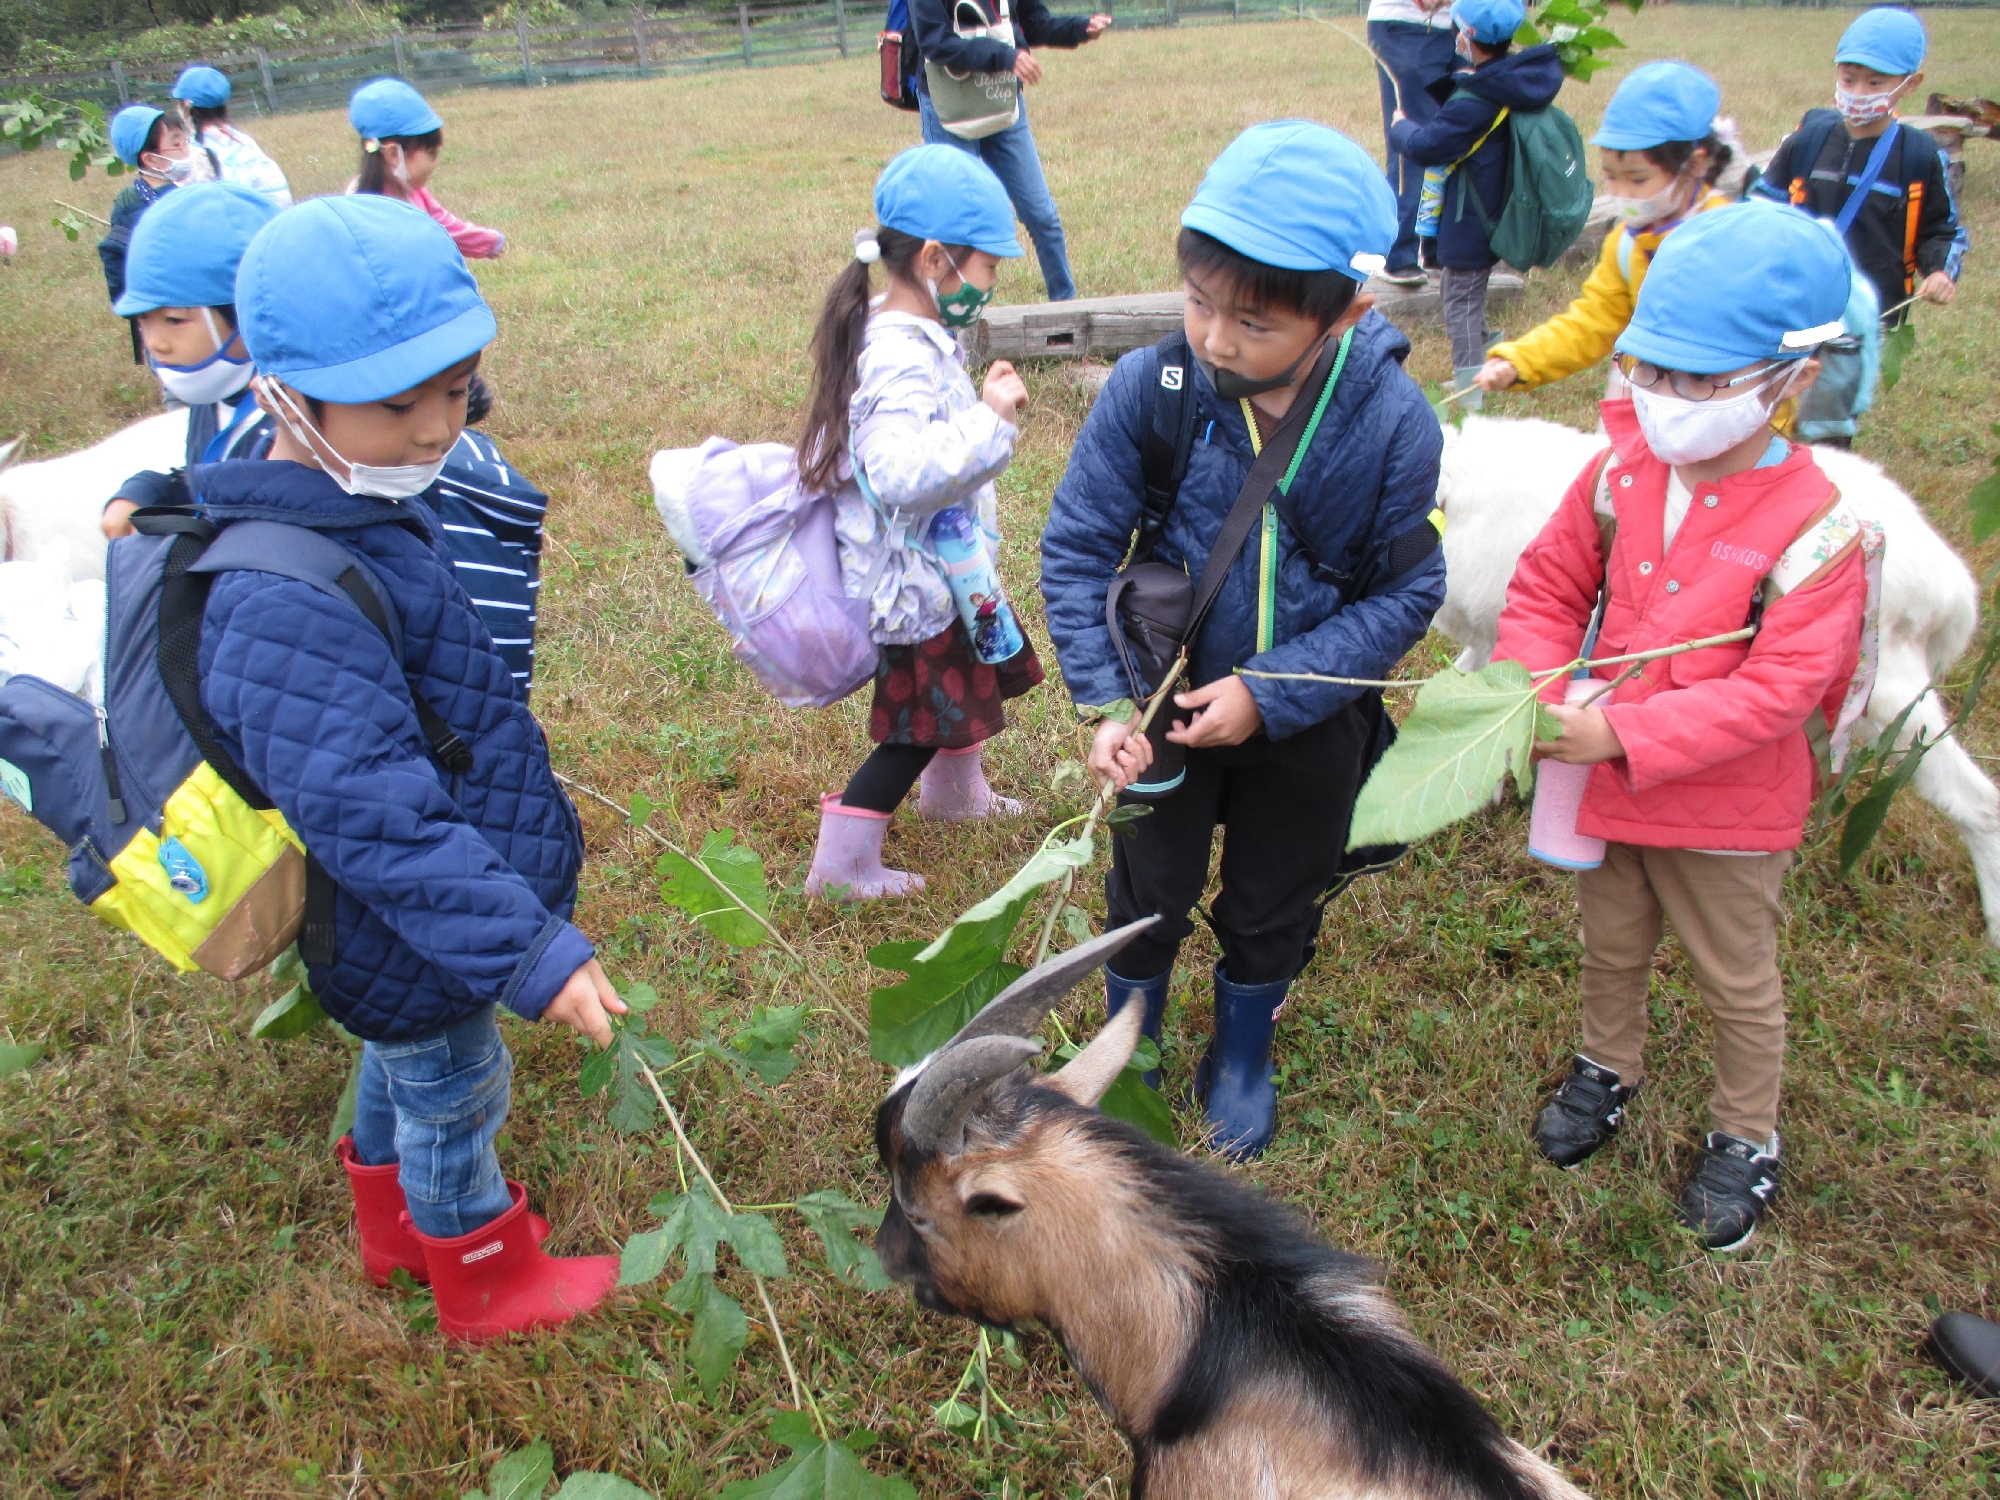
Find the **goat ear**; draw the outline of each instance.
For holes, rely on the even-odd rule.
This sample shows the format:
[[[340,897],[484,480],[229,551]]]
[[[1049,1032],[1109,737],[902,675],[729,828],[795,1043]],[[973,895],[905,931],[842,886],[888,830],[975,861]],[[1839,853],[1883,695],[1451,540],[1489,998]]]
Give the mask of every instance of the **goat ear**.
[[[1142,993],[1133,989],[1123,1006],[1090,1043],[1062,1068],[1042,1081],[1084,1107],[1094,1107],[1128,1064],[1140,1037],[1145,1005]]]

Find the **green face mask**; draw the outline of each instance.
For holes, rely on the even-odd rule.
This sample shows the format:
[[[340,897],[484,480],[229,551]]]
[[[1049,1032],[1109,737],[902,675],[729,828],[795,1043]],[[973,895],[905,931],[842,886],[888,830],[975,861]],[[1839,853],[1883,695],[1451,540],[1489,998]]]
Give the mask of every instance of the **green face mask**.
[[[960,277],[961,286],[952,293],[940,295],[936,282],[927,279],[927,285],[936,303],[940,321],[948,328],[965,328],[975,323],[993,295],[993,291],[977,288],[964,278],[963,270],[947,254],[947,259]]]

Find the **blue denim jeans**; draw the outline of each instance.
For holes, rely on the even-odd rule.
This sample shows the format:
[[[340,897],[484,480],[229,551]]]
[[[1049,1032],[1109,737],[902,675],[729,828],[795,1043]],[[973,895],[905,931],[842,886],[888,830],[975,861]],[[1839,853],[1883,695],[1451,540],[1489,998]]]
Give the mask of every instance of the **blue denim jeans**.
[[[1016,213],[1027,230],[1045,280],[1048,300],[1059,301],[1074,299],[1076,289],[1067,259],[1065,236],[1054,200],[1048,189],[1027,116],[1025,97],[1016,123],[995,134],[979,140],[967,140],[953,135],[941,125],[928,93],[919,92],[922,135],[925,143],[953,145],[980,158],[1000,178]]]
[[[1406,22],[1368,22],[1368,42],[1393,74],[1400,89],[1404,115],[1417,125],[1428,124],[1442,107],[1426,90],[1430,84],[1449,75],[1457,64],[1455,28],[1434,28]],[[1390,270],[1403,270],[1419,264],[1415,225],[1424,167],[1391,150],[1387,150],[1387,174],[1398,202],[1398,236],[1387,258]],[[1385,137],[1397,102],[1396,87],[1376,68]]]
[[[357,1155],[364,1165],[400,1164],[399,1178],[415,1228],[436,1239],[474,1233],[504,1212],[512,1201],[492,1144],[508,1114],[512,1060],[499,1032],[492,1006],[433,1035],[397,1044],[365,1043],[353,1135]]]

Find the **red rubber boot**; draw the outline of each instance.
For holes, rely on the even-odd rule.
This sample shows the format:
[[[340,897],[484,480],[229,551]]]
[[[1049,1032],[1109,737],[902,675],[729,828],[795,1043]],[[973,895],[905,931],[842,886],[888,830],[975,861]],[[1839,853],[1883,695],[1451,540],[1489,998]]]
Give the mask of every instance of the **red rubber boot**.
[[[617,1284],[620,1262],[617,1256],[552,1257],[543,1253],[532,1231],[523,1185],[509,1182],[512,1206],[483,1229],[458,1237],[435,1239],[411,1228],[409,1232],[425,1253],[441,1332],[453,1337],[478,1343],[529,1329],[557,1325],[598,1307]]]
[[[403,1269],[419,1284],[428,1284],[430,1277],[423,1251],[408,1224],[406,1198],[400,1186],[398,1163],[372,1167],[360,1163],[351,1134],[336,1143],[336,1154],[348,1176],[355,1205],[355,1216],[365,1275],[376,1287],[388,1287],[395,1269]],[[547,1238],[550,1225],[539,1215],[529,1214],[531,1230],[537,1245]]]

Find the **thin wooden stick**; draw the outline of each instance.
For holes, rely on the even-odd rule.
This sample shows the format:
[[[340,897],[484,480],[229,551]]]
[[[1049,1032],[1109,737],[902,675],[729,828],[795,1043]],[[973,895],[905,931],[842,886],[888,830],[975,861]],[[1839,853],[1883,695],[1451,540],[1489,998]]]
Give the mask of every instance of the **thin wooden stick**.
[[[1367,52],[1385,77],[1390,81],[1396,102],[1397,112],[1403,112],[1404,106],[1399,83],[1391,69],[1367,42],[1354,36],[1343,27],[1306,10],[1306,18],[1329,28]]]
[[[767,1322],[789,1381],[795,1405],[809,1411],[823,1441],[829,1440],[829,1431],[817,1403],[800,1381],[762,1275],[751,1270],[750,1275],[763,1307]],[[715,1180],[707,1165],[686,1134],[680,1118],[649,1065],[639,1059],[639,1068],[665,1113],[679,1145],[693,1161],[700,1176],[725,1214],[733,1215],[735,1211]]]
[[[1641,664],[1688,652],[1749,639],[1756,635],[1756,626],[1747,626],[1736,631],[1683,643],[1670,647],[1597,659],[1576,659],[1564,665],[1531,674],[1531,681],[1544,682],[1552,678],[1599,667],[1629,663]],[[1432,679],[1373,680],[1308,673],[1278,673],[1239,667],[1234,669],[1236,675],[1273,680],[1296,680],[1365,688],[1392,689],[1420,688]],[[1627,680],[1631,674],[1627,672],[1611,685]]]
[[[593,788],[556,771],[556,778],[565,785],[590,797],[624,816],[642,831],[648,833],[664,847],[694,865],[737,907],[763,927],[766,932],[805,972],[808,978],[820,991],[834,1011],[866,1040],[870,1035],[868,1026],[859,1019],[765,915],[755,910],[714,874],[699,857],[682,848],[650,826],[636,823],[629,810]]]
[[[57,205],[107,227],[112,227],[109,220],[69,203],[64,200],[51,198]]]

